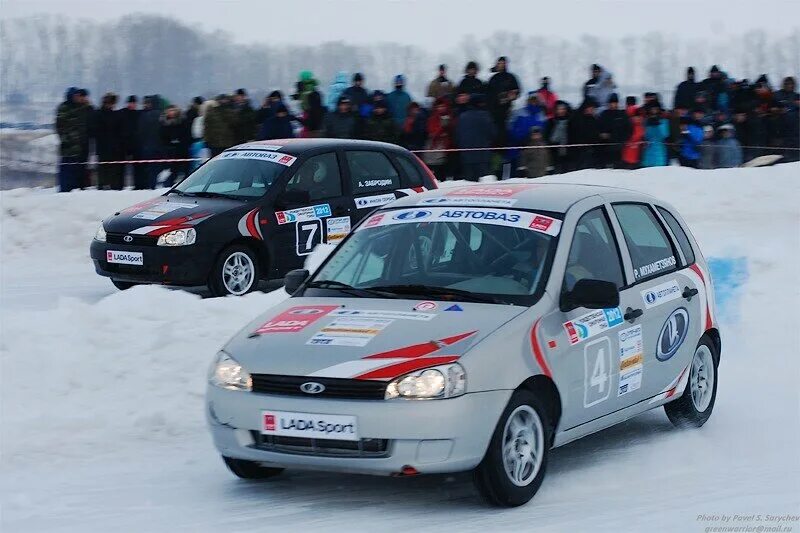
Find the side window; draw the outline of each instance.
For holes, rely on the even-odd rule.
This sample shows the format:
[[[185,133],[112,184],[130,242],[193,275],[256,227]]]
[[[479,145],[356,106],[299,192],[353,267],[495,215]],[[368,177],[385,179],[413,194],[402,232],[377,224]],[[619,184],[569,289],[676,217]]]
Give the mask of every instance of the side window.
[[[342,196],[341,178],[335,152],[331,152],[312,157],[302,164],[286,185],[286,191],[304,191],[309,193],[311,201]]]
[[[387,156],[381,152],[371,151],[346,151],[346,158],[350,173],[353,193],[357,194],[373,192],[390,191],[401,188],[400,177],[397,171]]]
[[[640,204],[615,204],[614,209],[624,235],[631,257],[634,269],[635,282],[658,276],[677,269],[677,262],[672,245],[666,234],[649,206]]]
[[[423,185],[423,177],[417,165],[406,157],[398,155],[397,160],[405,173],[408,177],[410,187],[418,187]]]
[[[564,281],[564,291],[571,291],[576,282],[582,279],[592,279],[612,282],[620,289],[624,284],[624,277],[617,245],[608,221],[602,208],[595,208],[582,216],[578,222],[569,253]]]
[[[661,207],[657,207],[658,210],[663,217],[673,234],[676,238],[686,260],[686,264],[691,266],[695,261],[695,255],[687,235],[678,221],[669,211]]]

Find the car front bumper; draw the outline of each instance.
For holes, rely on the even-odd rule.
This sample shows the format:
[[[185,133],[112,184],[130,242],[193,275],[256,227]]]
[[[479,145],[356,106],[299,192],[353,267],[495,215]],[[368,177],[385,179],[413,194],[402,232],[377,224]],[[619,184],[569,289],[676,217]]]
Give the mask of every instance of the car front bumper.
[[[211,246],[198,244],[172,247],[113,244],[93,240],[90,247],[90,252],[97,274],[120,281],[139,283],[151,283],[190,286],[206,284],[217,252]],[[107,263],[107,254],[109,250],[128,252],[139,252],[143,254],[143,266]]]
[[[453,399],[421,401],[405,400],[340,400],[268,395],[222,389],[214,386],[208,386],[206,414],[216,448],[224,456],[260,462],[269,466],[385,475],[400,474],[408,465],[421,474],[465,471],[476,467],[483,458],[498,420],[513,391],[501,390],[468,394]],[[260,449],[257,442],[262,410],[356,416],[358,426],[358,436],[362,439],[388,439],[386,450],[382,456],[358,457],[317,453],[310,450],[286,452]]]

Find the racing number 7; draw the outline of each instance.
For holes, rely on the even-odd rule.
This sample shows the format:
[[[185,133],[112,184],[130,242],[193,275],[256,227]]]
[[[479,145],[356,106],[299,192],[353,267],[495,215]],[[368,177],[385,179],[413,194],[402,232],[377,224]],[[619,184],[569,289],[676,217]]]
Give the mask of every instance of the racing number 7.
[[[296,248],[298,256],[306,255],[310,254],[315,246],[321,242],[322,230],[322,220],[317,220],[309,221],[296,224]]]

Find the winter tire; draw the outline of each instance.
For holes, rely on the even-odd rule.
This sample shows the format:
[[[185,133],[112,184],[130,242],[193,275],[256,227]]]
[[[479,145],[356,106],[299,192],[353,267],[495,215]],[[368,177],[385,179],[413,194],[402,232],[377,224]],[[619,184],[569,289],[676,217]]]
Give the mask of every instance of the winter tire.
[[[515,392],[499,420],[483,460],[474,471],[474,482],[482,498],[492,505],[506,507],[518,506],[526,503],[535,495],[544,479],[551,440],[552,430],[545,406],[532,391],[522,389]]]
[[[703,335],[696,349],[690,367],[690,373],[686,387],[680,398],[664,406],[665,412],[672,423],[678,427],[700,427],[709,419],[715,403],[718,380],[718,369],[719,357],[712,339]]]
[[[263,467],[260,463],[246,460],[238,459],[222,456],[227,467],[233,474],[242,479],[254,480],[267,479],[278,475],[283,472],[284,468]]]
[[[257,289],[260,273],[258,260],[251,248],[241,245],[234,245],[225,249],[219,256],[212,271],[209,283],[209,287],[214,296],[224,296],[231,295],[240,296]]]

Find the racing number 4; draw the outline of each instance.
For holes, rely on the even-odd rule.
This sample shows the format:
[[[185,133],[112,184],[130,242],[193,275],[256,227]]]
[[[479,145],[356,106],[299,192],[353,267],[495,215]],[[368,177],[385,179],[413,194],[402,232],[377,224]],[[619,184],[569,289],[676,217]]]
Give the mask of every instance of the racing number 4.
[[[306,255],[310,254],[315,246],[321,242],[322,230],[322,220],[314,220],[306,222],[298,222],[296,225],[296,250],[298,256]]]
[[[585,378],[584,395],[584,407],[589,407],[605,400],[609,397],[610,391],[611,345],[610,341],[606,336],[590,343],[585,346],[584,355]]]

